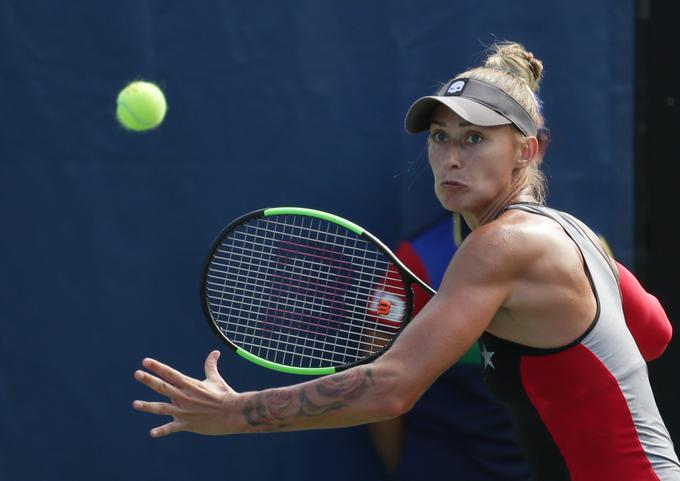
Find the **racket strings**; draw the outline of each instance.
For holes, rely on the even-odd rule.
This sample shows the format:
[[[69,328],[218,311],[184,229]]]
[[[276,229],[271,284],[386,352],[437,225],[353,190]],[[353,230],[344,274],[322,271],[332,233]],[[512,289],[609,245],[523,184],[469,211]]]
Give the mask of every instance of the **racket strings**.
[[[299,309],[302,316],[306,312],[310,314],[327,312],[332,315],[331,308],[335,306],[320,302],[313,299],[309,300],[305,299],[297,299],[295,304],[286,303],[284,306]],[[237,294],[237,299],[234,299],[230,302],[239,303],[246,307],[259,305],[264,299],[261,295],[262,291],[247,288],[243,288],[233,293]],[[214,286],[212,287],[206,287],[207,297],[215,302],[215,307],[226,307],[219,303],[225,299],[221,295],[223,292],[221,286],[213,282],[206,282],[207,286]],[[330,302],[338,307],[366,308],[366,304],[345,302],[341,304],[340,300]],[[370,306],[376,306],[384,296],[377,290],[372,299],[366,299],[371,302]],[[404,310],[404,306],[391,306],[391,311],[398,315],[405,314]],[[376,332],[386,334],[393,334],[394,329],[381,329],[379,323]],[[271,289],[275,295],[286,293],[283,289]],[[345,322],[334,321],[340,326]],[[239,298],[243,300],[236,300]],[[283,301],[291,299],[284,299]],[[374,311],[377,309],[370,309]]]
[[[322,322],[328,322],[329,327],[336,329],[339,334],[338,338],[342,338],[351,334],[351,331],[343,328],[345,324],[344,320],[340,321],[331,317],[325,317],[321,314],[333,315],[333,313],[328,311],[321,311],[327,306],[317,303],[306,302],[302,305],[283,304],[286,309],[274,309],[262,307],[262,298],[256,296],[257,292],[250,290],[244,290],[238,293],[243,300],[233,300],[228,307],[220,303],[225,299],[219,296],[208,294],[207,296],[209,300],[213,301],[216,308],[226,307],[239,309],[243,314],[264,315],[270,315],[277,318],[277,312],[285,313],[290,312],[290,309],[294,309],[299,318],[294,321],[301,325],[307,325],[310,327],[324,327]],[[388,336],[394,335],[395,329],[383,324],[378,323],[374,328],[375,334],[382,334]],[[394,306],[396,317],[405,315],[404,307]],[[222,290],[208,289],[209,292],[220,294]],[[291,325],[290,329],[297,329]],[[240,307],[236,307],[235,304],[240,304]],[[325,333],[319,332],[320,336]]]
[[[351,276],[341,274],[321,276],[322,271],[309,268],[293,266],[287,271],[288,277],[275,273],[270,274],[271,278],[289,282],[302,290],[306,289],[317,294],[329,293],[346,294],[342,288],[354,285],[357,296],[356,300],[366,301],[375,291],[364,285],[356,285]],[[261,263],[257,262],[265,259],[264,255],[257,257],[243,253],[241,257],[241,261],[238,267],[231,265],[228,258],[221,256],[215,256],[213,260],[210,277],[221,279],[225,275],[236,276],[237,279],[258,284],[270,279],[260,273]],[[387,287],[397,290],[403,287],[403,279],[392,270],[386,274],[384,280]],[[324,281],[334,283],[325,285],[320,283]]]
[[[245,327],[239,332],[246,337],[241,341],[251,346],[261,347],[262,343],[256,343],[251,339],[249,344],[246,338],[259,338],[260,341],[265,340],[271,340],[262,332],[258,332],[260,329],[267,332],[267,326],[271,326],[269,330],[274,331],[278,325],[277,323],[265,320],[261,320],[261,325],[257,326]],[[292,325],[287,326],[290,331],[287,335],[297,342],[305,342],[309,339],[304,334],[324,335],[313,329],[304,329],[304,323],[299,321],[302,327],[296,327]],[[368,336],[364,341],[366,353],[370,353],[380,349],[386,345],[385,337]],[[326,334],[332,342],[342,342],[347,339],[346,335],[351,333],[351,331],[345,330],[339,330],[337,334]],[[260,316],[263,312],[250,310],[244,308],[240,311],[246,314],[252,314]],[[394,336],[394,331],[380,330],[379,332],[388,336]],[[225,330],[227,327],[227,323],[219,320],[217,324],[224,325]],[[312,323],[309,327],[314,327],[317,325]]]
[[[352,247],[352,252],[360,255],[353,255],[348,252],[344,252],[342,258],[334,257],[337,262],[342,263],[351,268],[354,261],[361,262],[372,256],[372,260],[378,265],[388,268],[394,264],[390,260],[370,242],[359,238],[351,238],[347,236],[338,236],[336,240],[339,239],[356,242]],[[266,245],[273,239],[269,236],[263,235],[257,231],[234,231],[231,233],[233,240],[241,240],[247,243]],[[322,248],[303,244],[287,240],[280,243],[291,246],[297,246],[312,252],[323,252]],[[288,251],[294,253],[300,252],[280,246],[279,251]],[[328,258],[318,254],[309,253],[309,257],[318,257],[324,259]],[[310,232],[318,232],[320,231],[314,230]],[[219,248],[216,252],[220,252]],[[252,249],[252,246],[247,247]]]
[[[213,255],[208,268],[207,301],[214,319],[226,337],[253,354],[273,362],[304,367],[322,367],[354,362],[382,349],[397,332],[399,324],[406,314],[406,296],[404,283],[390,259],[373,244],[341,226],[324,220],[305,216],[280,215],[270,218],[258,218],[242,224],[225,237]],[[385,292],[391,294],[390,324],[381,320],[378,311]]]
[[[288,326],[290,329],[302,332],[313,333],[315,329],[323,328],[323,322],[325,321],[333,327],[339,323],[333,319],[324,318],[317,315],[316,317],[306,316],[298,311],[301,307],[299,301],[295,307],[297,311],[298,317],[295,322]],[[268,317],[280,320],[285,320],[285,317],[278,316],[277,314],[283,312],[279,309],[271,309],[268,313]],[[375,343],[371,343],[370,347],[382,347],[383,343],[376,345]],[[264,324],[268,324],[275,327],[275,324],[263,321]],[[290,336],[293,338],[299,339],[299,336]],[[315,303],[315,307],[320,307],[318,303]],[[307,324],[307,326],[300,327],[301,324]],[[311,331],[304,327],[312,327]],[[276,287],[272,291],[277,292]],[[283,311],[284,315],[287,311]]]

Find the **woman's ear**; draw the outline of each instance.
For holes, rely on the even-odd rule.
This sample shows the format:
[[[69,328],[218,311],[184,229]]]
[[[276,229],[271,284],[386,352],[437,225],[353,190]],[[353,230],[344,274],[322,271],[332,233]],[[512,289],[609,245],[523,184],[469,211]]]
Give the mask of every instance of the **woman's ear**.
[[[524,166],[532,162],[533,159],[538,155],[539,151],[539,144],[537,139],[534,135],[530,137],[525,137],[522,142],[521,145],[520,155],[518,159],[518,163],[520,163],[520,166]]]

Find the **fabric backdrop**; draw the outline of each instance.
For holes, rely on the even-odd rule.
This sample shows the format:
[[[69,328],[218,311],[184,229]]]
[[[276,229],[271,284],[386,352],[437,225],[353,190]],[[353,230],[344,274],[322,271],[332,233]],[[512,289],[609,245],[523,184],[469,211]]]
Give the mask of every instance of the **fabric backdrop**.
[[[114,2],[1,0],[0,9],[0,321],[0,480],[189,480],[193,479],[378,480],[384,477],[364,428],[298,433],[211,438],[185,434],[152,441],[146,432],[162,420],[131,410],[132,399],[154,397],[131,377],[145,355],[159,358],[194,376],[201,377],[204,356],[213,348],[223,348],[202,317],[198,296],[199,275],[207,247],[224,224],[244,212],[267,206],[296,205],[328,210],[353,220],[391,244],[440,215],[424,153],[425,137],[406,135],[402,118],[411,102],[437,88],[452,75],[483,60],[485,48],[496,40],[519,40],[546,63],[542,97],[553,140],[546,161],[551,205],[579,216],[607,237],[615,253],[626,264],[632,260],[632,216],[633,8],[631,0],[553,2],[527,1],[433,0],[350,2],[315,0],[241,2],[221,1],[118,0]],[[165,123],[155,131],[142,134],[127,132],[114,122],[115,96],[126,83],[139,78],[156,82],[164,89],[170,106]],[[220,370],[236,390],[250,390],[300,381],[296,376],[266,372],[223,350]]]

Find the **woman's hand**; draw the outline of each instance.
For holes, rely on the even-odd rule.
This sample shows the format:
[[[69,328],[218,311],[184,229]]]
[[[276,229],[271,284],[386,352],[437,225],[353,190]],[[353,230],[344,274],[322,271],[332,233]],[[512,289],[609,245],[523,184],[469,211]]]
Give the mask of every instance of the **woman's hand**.
[[[217,362],[220,356],[220,351],[212,351],[205,360],[205,371],[206,379],[202,381],[189,377],[170,367],[153,359],[144,359],[143,366],[157,375],[157,377],[143,370],[136,370],[135,379],[160,394],[169,398],[170,402],[150,402],[137,400],[133,402],[133,407],[140,411],[159,415],[172,416],[174,421],[150,430],[151,437],[159,437],[182,431],[211,435],[226,434],[235,432],[229,425],[228,407],[235,402],[238,395],[224,380],[220,375],[217,368]]]

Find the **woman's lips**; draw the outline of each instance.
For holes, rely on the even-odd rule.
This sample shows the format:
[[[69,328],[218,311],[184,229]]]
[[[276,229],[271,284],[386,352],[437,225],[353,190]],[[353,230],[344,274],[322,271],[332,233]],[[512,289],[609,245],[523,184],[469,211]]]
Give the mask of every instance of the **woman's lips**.
[[[442,187],[455,188],[463,188],[467,186],[463,183],[459,181],[453,180],[445,180],[441,182]]]

